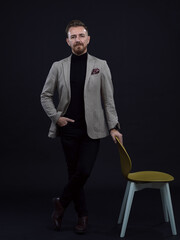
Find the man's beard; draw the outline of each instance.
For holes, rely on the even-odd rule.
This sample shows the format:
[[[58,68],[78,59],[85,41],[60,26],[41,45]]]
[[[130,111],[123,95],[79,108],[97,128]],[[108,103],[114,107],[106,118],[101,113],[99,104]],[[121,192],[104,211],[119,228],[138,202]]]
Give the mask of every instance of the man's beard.
[[[87,50],[87,46],[85,47],[82,43],[78,43],[74,45],[73,50],[75,54],[80,55],[85,52],[86,48]]]

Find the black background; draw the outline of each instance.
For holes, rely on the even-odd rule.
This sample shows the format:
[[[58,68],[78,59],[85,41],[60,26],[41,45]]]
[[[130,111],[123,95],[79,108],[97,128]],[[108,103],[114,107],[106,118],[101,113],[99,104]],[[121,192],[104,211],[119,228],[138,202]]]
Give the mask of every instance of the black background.
[[[178,119],[179,107],[179,70],[180,8],[179,1],[132,1],[68,1],[35,2],[31,1],[17,2],[7,1],[1,4],[1,79],[0,83],[1,93],[1,155],[0,182],[2,196],[1,200],[5,202],[10,196],[13,200],[15,210],[20,198],[22,203],[29,199],[33,199],[38,196],[49,197],[59,194],[67,180],[64,157],[59,139],[53,140],[47,137],[50,121],[45,114],[40,103],[40,96],[46,77],[53,62],[69,56],[71,52],[65,41],[65,28],[68,22],[73,19],[80,19],[88,26],[91,39],[88,52],[93,55],[107,61],[112,73],[116,106],[124,138],[124,144],[133,161],[133,171],[140,170],[158,170],[170,173],[175,177],[175,181],[171,184],[173,192],[178,199],[180,181],[179,172],[179,123]],[[112,190],[121,194],[124,190],[125,182],[121,174],[117,149],[110,137],[102,140],[99,155],[91,177],[87,184],[87,190],[104,194]],[[110,198],[112,206],[114,198]]]

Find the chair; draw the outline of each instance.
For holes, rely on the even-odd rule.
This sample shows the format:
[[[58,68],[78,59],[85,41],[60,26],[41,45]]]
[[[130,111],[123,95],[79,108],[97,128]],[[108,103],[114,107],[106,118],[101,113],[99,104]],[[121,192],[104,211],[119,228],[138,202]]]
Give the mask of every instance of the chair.
[[[172,235],[177,235],[176,227],[171,199],[170,191],[169,186],[169,182],[173,181],[174,177],[169,174],[163,172],[153,171],[143,171],[135,172],[131,173],[132,163],[130,158],[125,148],[120,142],[118,138],[116,138],[119,152],[120,156],[121,170],[123,175],[127,180],[127,184],[122,204],[118,220],[118,224],[122,224],[120,236],[122,238],[125,236],[128,220],[131,208],[134,195],[135,192],[147,188],[151,188],[160,189],[161,196],[165,222],[170,222],[172,233]]]

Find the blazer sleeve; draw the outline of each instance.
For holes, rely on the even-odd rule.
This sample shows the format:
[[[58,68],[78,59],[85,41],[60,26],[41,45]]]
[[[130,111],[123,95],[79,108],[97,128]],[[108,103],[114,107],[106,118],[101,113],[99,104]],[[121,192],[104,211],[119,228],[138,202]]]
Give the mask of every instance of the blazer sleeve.
[[[47,77],[40,97],[42,106],[48,117],[56,124],[61,115],[61,112],[56,110],[53,100],[54,93],[57,85],[58,75],[58,71],[56,61],[52,66]]]
[[[117,114],[114,101],[114,92],[112,80],[111,73],[106,61],[103,61],[103,65],[101,75],[101,92],[103,104],[104,109],[105,113],[106,120],[108,125],[108,129],[110,130],[116,127],[118,127],[120,130],[120,125],[119,123]]]

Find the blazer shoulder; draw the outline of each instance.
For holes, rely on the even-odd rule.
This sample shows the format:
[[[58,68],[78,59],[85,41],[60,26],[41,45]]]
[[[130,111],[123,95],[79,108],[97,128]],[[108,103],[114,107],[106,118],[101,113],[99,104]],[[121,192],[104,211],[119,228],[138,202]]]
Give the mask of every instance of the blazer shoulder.
[[[102,59],[95,57],[97,56],[93,56],[89,54],[88,55],[88,56],[90,60],[94,60],[94,61],[102,63],[106,62],[107,61]]]
[[[69,57],[62,59],[58,61],[53,62],[53,64],[52,65],[57,67],[63,64],[64,63],[66,63],[70,61],[71,57],[71,54]]]

